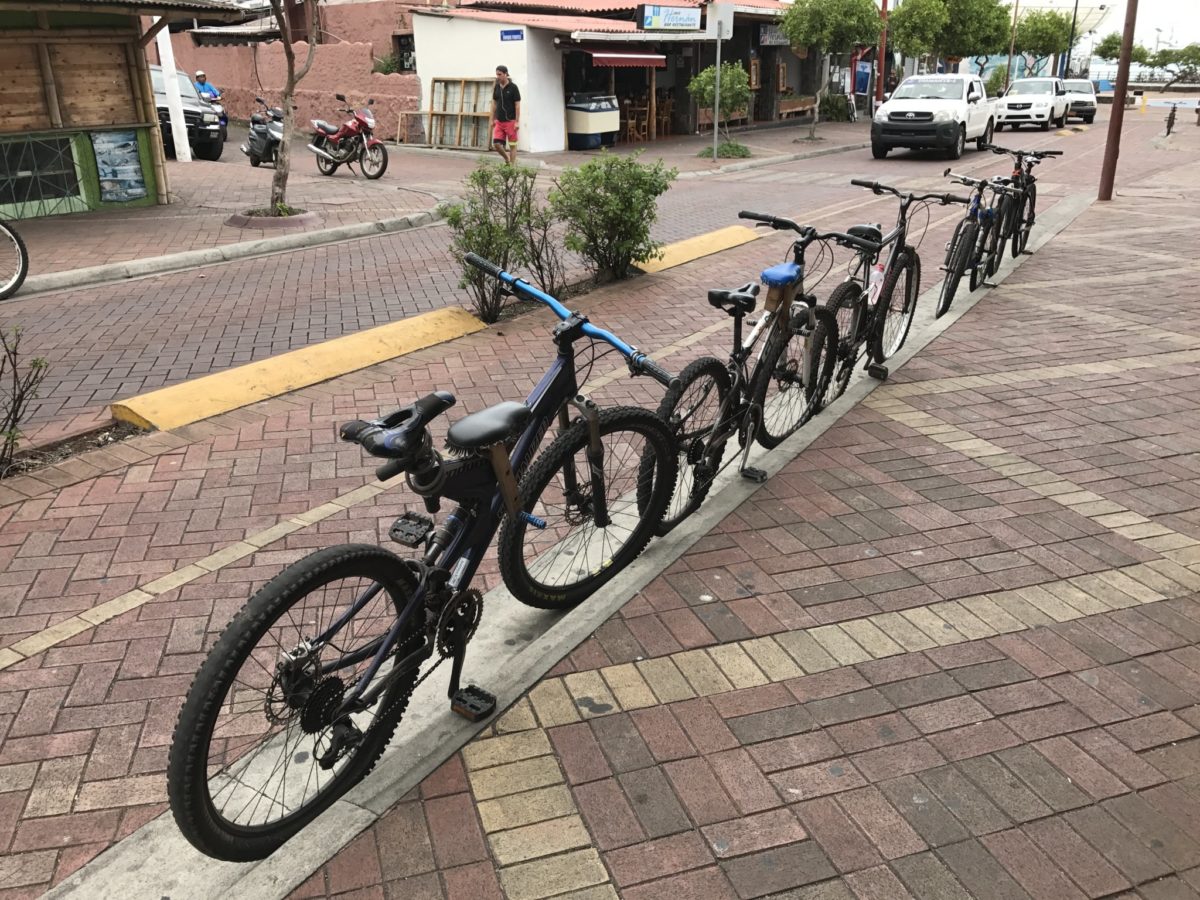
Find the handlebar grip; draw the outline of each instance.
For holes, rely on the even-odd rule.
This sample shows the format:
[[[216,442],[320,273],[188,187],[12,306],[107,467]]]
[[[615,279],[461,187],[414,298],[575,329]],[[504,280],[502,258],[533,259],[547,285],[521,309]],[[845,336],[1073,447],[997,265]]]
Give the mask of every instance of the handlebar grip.
[[[1062,156],[1065,152],[1061,150],[1051,150],[1049,151],[1043,151],[1043,155],[1048,157],[1053,156]]]
[[[358,443],[361,437],[366,433],[372,429],[378,429],[378,426],[362,420],[357,420],[343,424],[339,431],[339,438],[344,441]]]
[[[766,214],[759,213],[751,211],[743,210],[738,213],[738,218],[757,221],[772,225],[776,222],[776,217]]]
[[[468,252],[464,257],[464,261],[476,268],[496,278],[500,277],[502,270],[499,266],[487,260],[472,252]]]
[[[876,181],[869,181],[862,179],[851,179],[851,185],[866,188],[878,193],[879,189],[879,183]]]
[[[631,366],[636,373],[649,375],[667,389],[679,387],[680,383],[679,378],[664,369],[644,354],[639,354],[631,360]]]
[[[951,203],[966,204],[970,204],[972,200],[968,197],[964,197],[959,195],[947,194],[943,196],[943,204],[947,205]]]
[[[375,474],[378,481],[383,482],[387,481],[404,472],[406,468],[406,462],[403,460],[391,460],[376,468]]]

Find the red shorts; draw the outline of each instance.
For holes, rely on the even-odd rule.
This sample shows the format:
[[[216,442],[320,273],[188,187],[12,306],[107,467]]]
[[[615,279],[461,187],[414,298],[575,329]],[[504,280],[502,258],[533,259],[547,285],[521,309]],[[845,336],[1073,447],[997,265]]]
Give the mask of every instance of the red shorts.
[[[516,144],[517,138],[517,123],[514,121],[497,121],[494,123],[493,138],[493,142],[499,142],[510,141]]]

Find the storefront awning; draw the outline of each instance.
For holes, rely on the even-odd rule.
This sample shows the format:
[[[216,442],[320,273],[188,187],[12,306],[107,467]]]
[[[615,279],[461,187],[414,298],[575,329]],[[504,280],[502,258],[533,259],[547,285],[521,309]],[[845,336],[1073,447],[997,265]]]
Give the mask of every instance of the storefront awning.
[[[589,55],[593,66],[616,68],[620,67],[641,68],[649,67],[660,68],[666,68],[666,56],[661,54],[632,51],[623,51],[581,48],[570,48],[577,49]]]

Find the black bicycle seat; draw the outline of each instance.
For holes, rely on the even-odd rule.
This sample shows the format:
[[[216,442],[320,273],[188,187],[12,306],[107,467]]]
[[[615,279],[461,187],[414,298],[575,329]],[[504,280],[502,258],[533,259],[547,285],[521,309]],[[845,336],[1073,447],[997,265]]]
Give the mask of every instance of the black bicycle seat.
[[[724,290],[720,289],[713,289],[708,292],[708,302],[715,308],[722,309],[732,316],[744,315],[754,311],[756,304],[756,296],[759,291],[759,285],[752,282],[735,289]]]
[[[860,224],[849,227],[846,233],[852,236],[874,243],[880,243],[882,240],[882,233],[881,226],[869,224]]]
[[[531,411],[523,402],[505,401],[460,419],[450,426],[447,433],[447,447],[458,452],[469,452],[502,442],[514,435],[530,419]]]

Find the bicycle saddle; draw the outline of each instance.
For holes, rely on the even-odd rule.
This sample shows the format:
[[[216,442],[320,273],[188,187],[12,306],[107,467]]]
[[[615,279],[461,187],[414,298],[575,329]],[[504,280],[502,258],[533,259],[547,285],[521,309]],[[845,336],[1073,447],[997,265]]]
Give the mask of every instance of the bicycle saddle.
[[[523,402],[505,401],[475,413],[470,414],[450,425],[447,434],[447,445],[453,452],[469,452],[502,442],[512,436],[529,421],[531,411]]]
[[[712,307],[722,309],[732,316],[743,315],[752,312],[756,305],[756,296],[759,291],[759,285],[748,283],[739,288],[726,290],[718,289],[708,290],[708,301]]]
[[[793,261],[781,263],[764,270],[760,276],[763,283],[769,286],[789,286],[795,283],[800,279],[802,272],[799,265]]]
[[[882,231],[880,225],[866,224],[860,224],[849,227],[846,233],[852,236],[875,243],[880,243],[882,240]]]

